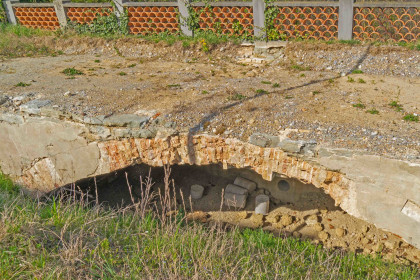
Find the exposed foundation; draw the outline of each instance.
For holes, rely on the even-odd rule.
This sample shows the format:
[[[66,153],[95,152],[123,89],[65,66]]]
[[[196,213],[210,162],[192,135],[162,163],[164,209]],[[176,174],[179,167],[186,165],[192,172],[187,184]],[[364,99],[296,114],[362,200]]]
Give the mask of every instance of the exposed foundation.
[[[284,137],[278,137],[263,135],[249,139],[253,144],[234,139],[208,135],[180,134],[168,125],[155,122],[151,117],[125,116],[95,123],[90,119],[82,119],[58,114],[53,118],[50,110],[47,117],[40,112],[33,112],[32,116],[24,115],[2,115],[0,126],[0,166],[2,171],[30,190],[42,192],[48,192],[81,179],[109,173],[137,164],[144,164],[157,167],[167,164],[204,166],[217,165],[221,167],[220,172],[235,176],[240,172],[246,174],[259,174],[260,178],[252,177],[258,184],[260,189],[267,189],[273,198],[285,203],[296,203],[307,195],[328,195],[328,206],[333,200],[335,205],[355,217],[373,224],[377,227],[394,233],[416,247],[420,247],[420,206],[420,166],[402,161],[367,155],[357,151],[330,149],[315,144],[289,140]],[[313,207],[314,200],[305,199],[307,209]]]

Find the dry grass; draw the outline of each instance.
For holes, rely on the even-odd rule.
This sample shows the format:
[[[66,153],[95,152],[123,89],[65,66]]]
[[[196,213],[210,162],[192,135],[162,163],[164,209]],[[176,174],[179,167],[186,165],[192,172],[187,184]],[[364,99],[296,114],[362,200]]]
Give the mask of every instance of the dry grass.
[[[337,251],[332,252],[313,245],[307,241],[301,241],[291,238],[279,238],[260,230],[240,229],[219,224],[205,225],[193,222],[187,222],[183,204],[176,203],[173,186],[167,176],[164,193],[150,194],[151,179],[144,180],[140,189],[142,200],[132,195],[132,206],[116,210],[107,209],[97,204],[95,199],[88,203],[86,195],[77,196],[75,192],[45,201],[36,201],[23,197],[9,181],[0,175],[0,279],[267,279],[415,279],[419,274],[416,268],[387,263],[379,259]]]

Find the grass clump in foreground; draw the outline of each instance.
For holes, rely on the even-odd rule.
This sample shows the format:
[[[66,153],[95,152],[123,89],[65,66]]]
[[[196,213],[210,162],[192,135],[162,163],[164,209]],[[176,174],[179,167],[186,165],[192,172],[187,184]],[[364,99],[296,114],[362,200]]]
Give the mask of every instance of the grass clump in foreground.
[[[170,204],[160,203],[161,212],[147,211],[152,198],[146,194],[150,187],[150,183],[144,186],[143,199],[136,202],[133,206],[117,210],[110,210],[98,205],[88,205],[84,199],[53,199],[42,201],[36,201],[21,195],[16,187],[0,173],[0,279],[20,278],[25,279],[77,279],[84,278],[107,279],[126,279],[129,274],[131,279],[317,279],[414,279],[420,274],[418,268],[389,263],[377,258],[337,251],[331,252],[307,242],[291,238],[280,238],[261,230],[227,228],[217,224],[210,226],[186,221],[184,211],[171,212]],[[167,184],[160,201],[169,201],[171,191]]]

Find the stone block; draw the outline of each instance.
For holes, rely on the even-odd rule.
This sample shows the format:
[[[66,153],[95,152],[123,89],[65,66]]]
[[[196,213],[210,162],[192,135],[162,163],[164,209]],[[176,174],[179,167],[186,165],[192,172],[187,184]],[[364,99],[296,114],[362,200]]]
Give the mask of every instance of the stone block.
[[[288,139],[284,139],[286,140],[281,141],[278,145],[281,149],[287,152],[294,153],[298,153],[302,151],[300,150],[304,147],[305,143],[304,141],[295,141]]]
[[[1,115],[0,116],[0,121],[2,121],[6,122],[10,124],[22,124],[24,122],[24,118],[22,116],[13,114],[3,114]]]
[[[147,123],[149,119],[149,117],[145,116],[140,116],[133,114],[122,114],[120,115],[114,115],[104,119],[104,125],[109,126],[123,127],[138,128],[142,127],[145,123]]]
[[[224,205],[230,207],[241,208],[245,208],[246,205],[247,195],[243,194],[225,193],[224,196]]]
[[[248,194],[248,190],[239,186],[232,184],[228,184],[226,188],[225,189],[225,193],[230,193],[237,194],[246,195]]]
[[[235,182],[234,180],[234,185],[244,188],[250,192],[256,191],[255,190],[258,185],[254,182],[245,178],[241,177],[236,177]]]
[[[191,186],[190,193],[192,199],[198,199],[202,198],[204,190],[204,187],[200,185],[195,184]]]
[[[9,100],[9,97],[5,95],[0,95],[0,105],[1,105],[5,103]]]
[[[255,213],[258,214],[267,215],[269,211],[269,203],[270,199],[269,196],[262,194],[255,197]]]
[[[41,110],[41,108],[51,104],[51,101],[49,100],[41,100],[38,99],[27,102],[19,107],[20,111],[25,112],[29,114],[37,115],[40,114]]]
[[[259,133],[255,133],[251,135],[249,139],[249,143],[250,143],[257,146],[264,147],[274,147],[278,144],[279,140],[279,137],[266,134]]]
[[[84,117],[83,122],[87,124],[98,125],[102,125],[104,122],[105,117],[104,115],[101,115],[97,116],[91,116],[93,117],[86,116]]]

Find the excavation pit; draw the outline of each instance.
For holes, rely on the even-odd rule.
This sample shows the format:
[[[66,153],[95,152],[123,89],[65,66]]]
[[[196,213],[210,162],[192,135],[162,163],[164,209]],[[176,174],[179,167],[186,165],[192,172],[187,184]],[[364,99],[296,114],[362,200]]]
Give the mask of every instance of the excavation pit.
[[[399,237],[391,233],[379,229],[373,225],[349,215],[339,207],[335,206],[334,200],[322,190],[310,184],[305,184],[295,179],[277,175],[270,181],[265,180],[253,170],[232,168],[223,169],[221,165],[214,164],[205,166],[189,165],[173,165],[168,169],[164,167],[153,167],[143,164],[138,164],[94,178],[86,178],[53,191],[54,195],[65,192],[70,198],[74,195],[79,198],[83,197],[89,200],[92,206],[99,202],[102,206],[117,209],[139,203],[145,195],[147,182],[150,178],[152,185],[149,195],[154,198],[150,201],[149,211],[160,211],[161,199],[165,192],[165,187],[168,181],[168,190],[176,204],[172,203],[172,210],[175,215],[180,209],[186,212],[186,219],[207,223],[222,223],[243,228],[261,229],[272,232],[280,237],[294,236],[298,238],[310,240],[317,244],[322,244],[328,248],[332,248],[374,255],[379,254],[396,261],[418,263],[419,250],[406,243]],[[224,205],[222,199],[227,186],[233,183],[238,176],[245,178],[257,184],[257,188],[248,194],[245,208],[241,209]],[[267,215],[255,214],[256,197],[262,194],[268,195],[270,201],[270,205]],[[204,187],[203,197],[194,200],[189,196],[192,185],[199,185]],[[287,184],[288,188],[280,187]],[[143,186],[139,185],[142,180]]]

